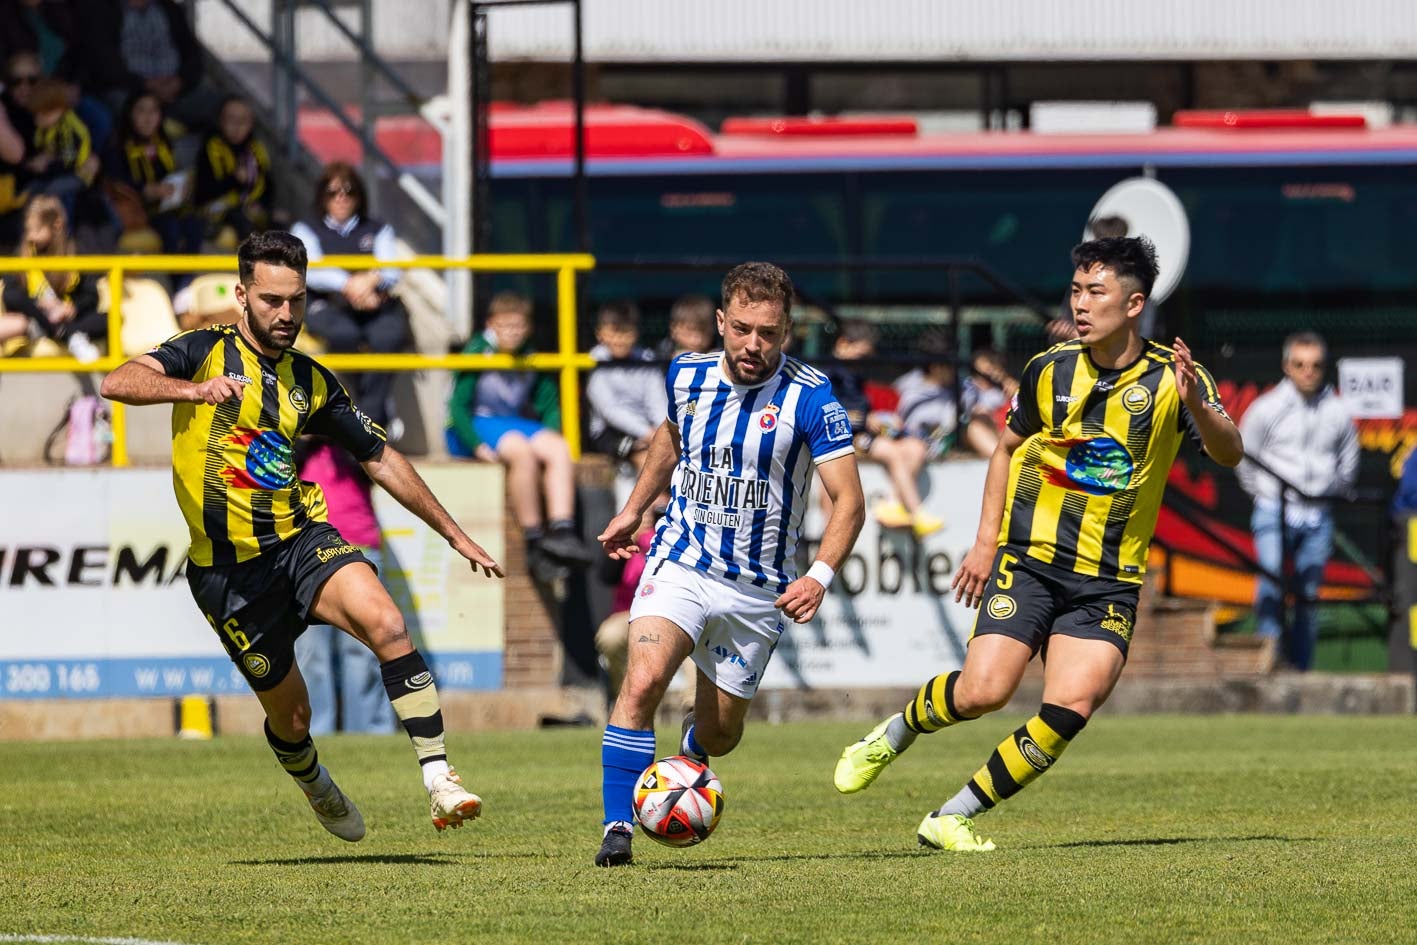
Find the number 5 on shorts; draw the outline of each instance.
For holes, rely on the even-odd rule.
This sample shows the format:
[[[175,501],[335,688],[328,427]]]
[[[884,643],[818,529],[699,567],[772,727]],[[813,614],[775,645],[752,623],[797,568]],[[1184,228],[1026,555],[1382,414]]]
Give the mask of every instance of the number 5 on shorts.
[[[1000,558],[995,585],[1002,590],[1010,589],[1014,580],[1014,576],[1009,568],[1018,562],[1018,558],[1012,554],[1004,553]]]

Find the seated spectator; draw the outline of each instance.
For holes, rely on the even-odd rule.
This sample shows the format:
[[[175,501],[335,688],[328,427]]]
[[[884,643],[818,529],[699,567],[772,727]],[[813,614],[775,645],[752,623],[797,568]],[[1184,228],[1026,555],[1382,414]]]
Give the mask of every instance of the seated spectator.
[[[988,419],[1001,431],[1009,403],[1018,387],[1018,381],[1009,374],[1002,354],[988,347],[976,349],[971,358],[971,375],[967,382],[974,394],[974,415]]]
[[[559,432],[561,416],[558,390],[552,376],[528,371],[472,371],[459,372],[450,404],[447,445],[450,455],[503,464],[507,470],[506,486],[514,514],[526,540],[529,565],[534,575],[547,581],[567,576],[569,567],[586,567],[596,556],[580,541],[575,528],[575,491],[574,468],[566,442]],[[516,292],[500,292],[490,302],[486,329],[469,340],[463,354],[531,354],[532,304]]]
[[[0,282],[0,354],[11,354],[12,342],[19,344],[18,339],[25,339],[28,334],[30,321],[23,313],[6,311],[3,304],[3,287],[6,283]],[[11,279],[16,277],[11,275]]]
[[[668,336],[657,347],[655,352],[660,360],[667,361],[685,352],[706,353],[713,350],[717,336],[715,303],[704,295],[689,295],[678,299],[671,307]]]
[[[192,211],[188,196],[191,184],[188,173],[179,171],[172,146],[164,127],[164,116],[160,100],[151,92],[139,92],[129,98],[121,115],[119,133],[109,154],[106,169],[107,184],[123,229],[118,248],[125,251],[178,254],[197,253],[201,249],[202,224]]]
[[[84,70],[91,86],[109,91],[109,107],[116,113],[127,95],[140,91],[155,93],[166,109],[189,124],[201,121],[212,104],[197,93],[202,82],[203,64],[200,48],[183,9],[175,0],[78,0],[84,28],[81,37],[81,49],[85,62]]]
[[[939,458],[960,441],[960,412],[956,405],[954,389],[956,372],[952,343],[941,329],[924,332],[917,345],[917,350],[935,360],[902,376],[894,385],[900,397],[898,410],[905,433],[927,442],[929,459]],[[999,438],[998,428],[974,414],[974,391],[967,383],[963,388],[965,424],[963,430],[963,445],[978,455],[990,456]]]
[[[351,272],[342,269],[313,267],[308,271],[306,327],[334,353],[370,352],[391,353],[409,350],[412,341],[407,310],[391,293],[399,281],[400,270],[388,269]],[[341,161],[326,165],[317,184],[314,215],[292,226],[292,232],[304,243],[311,264],[328,255],[372,255],[385,261],[397,256],[394,231],[387,223],[365,216],[367,200],[364,182],[352,166]],[[351,377],[348,382],[357,403],[375,422],[388,427],[393,415],[391,397],[393,375],[388,372],[370,372]]]
[[[198,155],[192,199],[205,223],[206,237],[222,250],[234,252],[239,242],[255,230],[263,229],[269,224],[272,204],[269,157],[263,144],[254,138],[254,115],[250,106],[241,98],[233,96],[224,100],[219,109],[216,130],[206,137]]]
[[[98,311],[97,279],[94,275],[69,272],[46,272],[35,269],[6,281],[2,302],[6,311],[22,313],[28,317],[30,338],[49,339],[52,344],[37,344],[33,353],[58,353],[53,345],[64,344],[73,356],[86,363],[100,358],[99,344],[106,344],[107,316]],[[26,210],[23,235],[17,255],[28,258],[72,255],[75,251],[63,205],[53,196],[41,195],[32,198]]]
[[[921,438],[903,435],[901,419],[891,412],[872,411],[861,376],[848,365],[838,364],[826,372],[838,399],[847,412],[858,453],[884,467],[891,482],[895,498],[879,501],[872,510],[880,526],[888,528],[910,528],[918,538],[923,538],[943,527],[943,522],[923,511],[918,479],[926,463],[928,446]],[[842,363],[875,357],[878,331],[870,322],[853,320],[842,322],[832,353]]]
[[[654,353],[639,345],[639,311],[632,301],[619,301],[602,306],[598,315],[596,333],[597,344],[589,353],[595,361],[606,362],[592,373],[586,387],[586,396],[590,409],[589,423],[590,447],[593,451],[631,462],[637,471],[642,467],[651,437],[668,415],[663,367],[633,363],[656,360]]]
[[[338,715],[341,731],[380,734],[393,732],[395,717],[384,687],[378,658],[355,637],[326,624],[312,624],[295,641],[295,655],[310,697],[310,731],[314,736],[334,732]],[[311,438],[296,445],[299,479],[320,484],[326,501],[328,521],[378,569],[382,568],[381,533],[372,502],[372,483],[347,451],[322,438]]]
[[[61,201],[76,230],[80,224],[107,225],[111,223],[110,213],[100,192],[93,187],[100,169],[100,159],[93,149],[89,131],[70,106],[70,92],[63,82],[43,77],[35,85],[29,96],[29,108],[34,124],[33,149],[26,165],[33,176],[29,189],[32,193],[53,195]]]
[[[26,110],[14,99],[15,77],[7,71],[4,93],[0,95],[0,245],[12,245],[18,242],[22,231],[23,213],[28,197],[28,173],[25,162],[33,136],[33,130]],[[37,72],[34,76],[24,75],[20,76],[21,88],[29,89],[37,79]]]

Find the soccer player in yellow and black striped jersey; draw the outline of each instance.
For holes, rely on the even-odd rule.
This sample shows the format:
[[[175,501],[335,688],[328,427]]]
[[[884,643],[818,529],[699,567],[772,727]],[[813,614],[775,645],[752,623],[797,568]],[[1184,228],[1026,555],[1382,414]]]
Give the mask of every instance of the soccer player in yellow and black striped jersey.
[[[435,828],[456,827],[480,814],[481,799],[467,791],[447,761],[438,692],[424,659],[411,644],[403,618],[366,558],[327,523],[321,487],[296,477],[292,442],[302,434],[321,434],[348,448],[372,479],[433,528],[476,570],[501,578],[501,567],[455,523],[405,458],[385,442],[384,432],[356,407],[332,373],[293,347],[304,321],[307,258],[304,244],[288,232],[253,233],[240,247],[236,300],[243,310],[238,323],[183,333],[120,366],[103,381],[103,396],[133,405],[171,403],[176,497],[193,535],[186,574],[197,604],[264,707],[267,738],[279,762],[303,790],[321,825],[340,838],[354,842],[364,836],[363,818],[321,765],[309,734],[310,706],[305,683],[294,661],[294,641],[310,622],[335,625],[368,646],[380,660],[385,689],[418,755]]]
[[[1049,768],[1109,695],[1123,668],[1136,617],[1138,594],[1167,476],[1183,435],[1189,434],[1214,461],[1235,467],[1244,455],[1240,434],[1224,410],[1213,380],[1178,337],[1171,348],[1140,337],[1139,319],[1157,274],[1154,249],[1146,239],[1118,237],[1089,241],[1073,249],[1072,306],[1079,338],[1052,347],[1029,361],[987,473],[977,539],[954,578],[955,597],[980,610],[962,670],[932,677],[905,707],[844,751],[835,771],[835,787],[844,794],[864,790],[918,736],[998,710],[1009,701],[1034,653],[1044,651],[1045,679],[1041,711],[1005,739],[965,786],[919,824],[918,842],[937,849],[986,852],[995,846],[977,834],[973,818],[1019,791]]]

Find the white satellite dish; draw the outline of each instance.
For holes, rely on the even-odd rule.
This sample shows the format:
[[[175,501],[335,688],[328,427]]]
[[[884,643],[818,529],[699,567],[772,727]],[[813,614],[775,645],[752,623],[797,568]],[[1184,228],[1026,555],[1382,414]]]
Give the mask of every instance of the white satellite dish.
[[[1157,180],[1144,177],[1135,177],[1121,181],[1104,193],[1091,212],[1083,240],[1094,239],[1093,222],[1107,218],[1119,218],[1127,223],[1126,237],[1145,236],[1151,240],[1157,251],[1159,273],[1149,300],[1158,305],[1167,298],[1180,282],[1188,260],[1190,237],[1188,218],[1183,206],[1172,190]]]

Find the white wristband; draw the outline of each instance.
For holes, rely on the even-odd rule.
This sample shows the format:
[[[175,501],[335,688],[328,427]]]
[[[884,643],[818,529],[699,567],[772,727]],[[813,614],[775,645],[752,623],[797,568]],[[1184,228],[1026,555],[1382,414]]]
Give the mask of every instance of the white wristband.
[[[835,575],[835,571],[823,561],[817,560],[810,567],[807,572],[806,576],[812,578],[822,585],[824,589],[829,589],[833,580]]]

